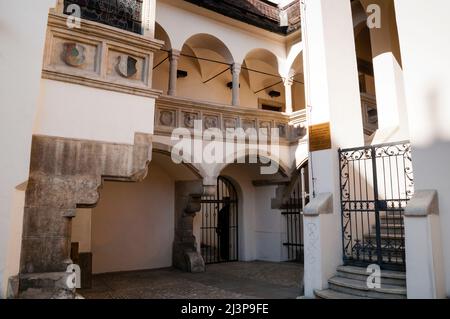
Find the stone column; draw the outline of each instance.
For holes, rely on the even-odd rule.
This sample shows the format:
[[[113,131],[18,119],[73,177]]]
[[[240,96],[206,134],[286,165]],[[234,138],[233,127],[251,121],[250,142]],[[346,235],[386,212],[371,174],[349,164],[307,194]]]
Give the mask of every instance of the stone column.
[[[241,64],[237,63],[233,63],[231,67],[232,79],[232,105],[235,106],[239,106],[240,104],[240,96],[239,98],[240,92],[240,80]]]
[[[406,208],[404,216],[405,234],[406,263],[407,283],[407,297],[410,299],[425,299],[446,298],[445,283],[444,278],[445,278],[439,216],[439,204],[437,191],[434,190],[416,191]]]
[[[407,116],[404,86],[398,35],[395,19],[393,0],[360,0],[366,10],[369,5],[377,4],[380,9],[380,28],[374,27],[370,28],[370,32],[374,72],[375,82],[379,132],[375,138],[375,142],[388,142],[386,136],[391,135],[390,141],[398,141],[408,139],[408,120]],[[392,132],[395,128],[396,132],[392,137]],[[369,10],[368,14],[373,13]],[[378,141],[378,134],[380,138]]]
[[[142,27],[143,35],[148,37],[150,38],[154,38],[155,28],[155,22],[156,4],[156,0],[144,0],[142,4],[141,18],[142,22]]]
[[[293,79],[290,77],[289,77],[284,80],[285,94],[285,113],[290,114],[293,112],[293,104],[292,91]]]
[[[178,63],[180,56],[181,52],[179,50],[173,49],[169,52],[170,69],[169,70],[169,84],[168,95],[172,96],[176,96],[177,77]]]
[[[450,99],[450,75],[448,71],[450,67],[450,41],[442,41],[446,36],[450,27],[450,21],[447,17],[449,11],[431,1],[409,0],[395,0],[395,7],[404,72],[403,72],[409,121],[409,128],[412,152],[414,180],[414,186],[416,190],[436,189],[439,195],[439,216],[444,257],[446,290],[446,295],[450,296],[450,195],[450,171],[448,167],[448,160],[450,156],[450,126],[448,122]],[[417,27],[417,21],[421,21],[420,27]]]
[[[302,8],[302,29],[305,46],[304,55],[306,98],[308,109],[308,125],[330,124],[330,145],[322,145],[310,154],[310,186],[311,202],[317,194],[332,193],[332,211],[326,218],[329,231],[323,238],[321,244],[310,247],[315,251],[305,252],[305,264],[310,263],[309,256],[320,256],[320,267],[305,267],[305,287],[309,287],[306,292],[310,298],[314,289],[322,289],[326,287],[324,279],[332,277],[336,271],[336,267],[343,263],[341,224],[338,148],[364,146],[361,108],[351,7],[350,1],[344,0],[305,0],[305,4]],[[305,225],[305,237],[309,233]],[[310,144],[321,145],[310,141]]]
[[[176,182],[175,189],[175,237],[173,245],[173,266],[187,272],[203,272],[205,268],[204,260],[198,251],[195,237],[193,233],[193,222],[195,214],[201,209],[201,197],[204,191],[202,181],[182,181]]]
[[[314,298],[314,289],[322,289],[326,287],[329,278],[329,274],[323,270],[327,268],[327,256],[336,252],[332,251],[336,248],[332,241],[336,236],[338,232],[333,215],[333,194],[329,193],[322,193],[313,198],[304,209],[304,217],[303,221],[304,225],[304,288],[305,296],[309,298]]]

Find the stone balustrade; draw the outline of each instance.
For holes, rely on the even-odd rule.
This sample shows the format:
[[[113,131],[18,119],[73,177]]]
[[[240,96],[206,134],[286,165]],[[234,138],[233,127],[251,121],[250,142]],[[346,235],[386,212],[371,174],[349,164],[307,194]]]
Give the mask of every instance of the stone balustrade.
[[[232,106],[177,97],[167,96],[160,96],[156,102],[155,127],[155,135],[170,136],[174,128],[186,128],[193,131],[195,120],[202,120],[202,129],[217,128],[223,131],[229,128],[242,128],[245,130],[252,128],[256,129],[263,128],[269,129],[278,128],[279,130],[280,143],[294,143],[306,136],[306,115],[304,110],[298,111],[290,115],[278,112],[264,110],[251,108]]]

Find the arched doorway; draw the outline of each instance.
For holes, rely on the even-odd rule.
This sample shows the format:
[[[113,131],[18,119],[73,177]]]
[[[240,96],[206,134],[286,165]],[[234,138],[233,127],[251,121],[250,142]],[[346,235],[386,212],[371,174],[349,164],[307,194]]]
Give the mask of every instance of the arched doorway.
[[[308,164],[308,160],[299,167],[293,175],[291,182],[287,191],[287,197],[282,207],[282,213],[285,217],[285,239],[283,245],[287,251],[287,260],[290,261],[303,262],[304,258],[303,223],[303,210],[305,206],[309,201]]]
[[[202,197],[201,206],[201,210],[199,214],[201,217],[201,224],[200,228],[201,234],[201,254],[206,264],[236,261],[238,260],[238,198],[236,189],[229,179],[219,175],[217,182],[216,194],[212,196],[206,196]]]

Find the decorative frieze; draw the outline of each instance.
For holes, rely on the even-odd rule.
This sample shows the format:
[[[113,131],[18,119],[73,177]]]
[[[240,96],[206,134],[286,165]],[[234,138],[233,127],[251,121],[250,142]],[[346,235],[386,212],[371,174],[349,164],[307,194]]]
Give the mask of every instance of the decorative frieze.
[[[162,96],[156,100],[155,134],[167,136],[172,134],[172,130],[176,127],[181,127],[194,130],[194,121],[202,119],[203,129],[218,128],[225,132],[227,128],[257,129],[266,128],[269,135],[273,128],[279,128],[280,143],[289,143],[298,141],[306,136],[306,117],[304,111],[298,111],[290,115],[284,113],[239,107],[233,107],[206,102],[197,101],[169,96]]]

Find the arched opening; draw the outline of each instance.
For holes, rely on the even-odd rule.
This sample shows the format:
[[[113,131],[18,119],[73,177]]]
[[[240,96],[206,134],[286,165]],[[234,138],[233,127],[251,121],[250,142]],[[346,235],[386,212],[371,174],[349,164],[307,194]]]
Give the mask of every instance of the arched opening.
[[[378,130],[397,130],[397,134],[389,134],[390,138],[384,138],[376,143],[399,141],[408,138],[408,131],[406,105],[404,98],[404,90],[401,58],[397,27],[394,4],[393,0],[379,1],[358,0],[352,2],[352,9],[355,32],[355,40],[357,56],[363,120],[364,133],[372,139],[375,138],[374,132]]]
[[[230,68],[234,61],[230,51],[222,41],[211,35],[207,34],[197,34],[187,39],[182,48],[178,66],[177,95],[182,97],[224,104],[230,104],[232,95],[229,84],[232,80],[231,72]]]
[[[216,194],[209,196],[202,196],[201,209],[195,219],[200,226],[200,244],[201,254],[206,264],[219,263],[223,262],[238,261],[239,254],[238,227],[238,217],[239,213],[238,194],[232,182],[224,176],[219,176],[217,180]]]
[[[100,198],[95,208],[78,209],[72,225],[72,242],[77,243],[80,254],[90,254],[92,258],[92,274],[154,269],[172,266],[172,252],[174,241],[176,217],[175,212],[176,199],[175,186],[176,182],[197,180],[202,179],[194,168],[183,164],[175,164],[170,159],[170,154],[164,151],[154,150],[146,178],[138,183],[129,183],[113,181],[105,181],[100,191]]]
[[[292,94],[292,108],[294,112],[307,108],[306,107],[305,87],[304,80],[303,55],[303,50],[295,59],[292,65],[291,70]]]
[[[285,97],[284,82],[279,72],[278,58],[271,52],[265,49],[254,49],[247,54],[243,62],[240,76],[241,92],[241,105],[249,107],[281,112],[285,110]]]
[[[155,25],[155,39],[159,40],[164,41],[164,45],[162,49],[154,53],[153,64],[152,83],[152,87],[158,90],[160,90],[166,93],[168,91],[169,77],[170,64],[169,59],[169,52],[172,48],[171,40],[169,36],[165,30],[160,24],[156,22]]]

